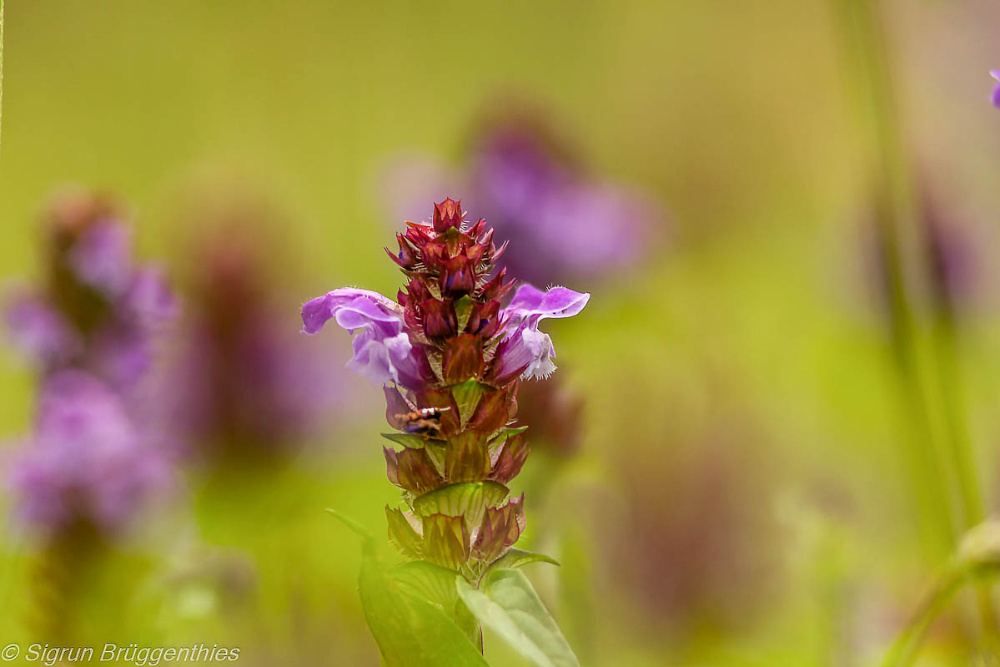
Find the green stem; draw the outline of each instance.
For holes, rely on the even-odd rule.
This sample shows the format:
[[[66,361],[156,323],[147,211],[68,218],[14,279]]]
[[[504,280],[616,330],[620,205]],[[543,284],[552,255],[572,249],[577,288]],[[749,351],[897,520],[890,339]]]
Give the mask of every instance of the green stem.
[[[78,639],[78,605],[82,586],[93,574],[92,567],[102,550],[103,543],[91,527],[83,523],[74,523],[62,530],[36,558],[29,576],[29,584],[31,592],[31,606],[27,625],[35,633],[38,640],[64,646],[71,646]]]
[[[953,318],[947,313],[943,313],[938,322],[934,349],[940,383],[942,403],[954,467],[961,496],[963,513],[968,527],[976,526],[986,518],[979,479],[976,470],[973,441],[969,433],[963,408],[964,402],[964,386],[959,366],[959,357],[957,347],[957,332]],[[1000,629],[988,583],[978,586],[977,598],[986,636],[995,643]]]
[[[914,663],[930,625],[947,607],[966,580],[965,573],[954,567],[949,567],[922,602],[913,618],[892,648],[883,664],[883,667],[907,667]]]
[[[917,481],[945,503],[947,510],[939,533],[953,543],[969,528],[984,519],[984,508],[975,466],[972,443],[965,424],[953,322],[947,316],[939,318],[928,351],[932,368],[922,366],[922,339],[920,322],[911,305],[902,241],[905,237],[905,222],[916,218],[909,163],[901,136],[899,116],[896,112],[884,36],[878,13],[878,4],[873,0],[835,0],[845,31],[858,57],[858,66],[864,85],[871,143],[875,149],[878,168],[879,224],[889,287],[897,362],[913,419],[914,432],[920,447]],[[985,638],[993,641],[999,629],[988,587],[982,586],[977,593]],[[930,405],[938,405],[937,417],[943,422],[944,432],[939,441],[935,436],[935,415]],[[929,399],[928,393],[937,390],[936,403]]]
[[[903,454],[911,461],[915,487],[927,501],[920,511],[930,518],[931,534],[937,546],[933,556],[940,559],[946,556],[960,535],[963,518],[957,514],[960,503],[948,470],[948,458],[935,440],[932,416],[921,366],[920,327],[914,309],[902,245],[903,219],[907,216],[909,195],[902,145],[895,122],[882,39],[871,0],[832,0],[838,15],[848,55],[852,57],[861,98],[859,104],[863,125],[867,132],[865,145],[874,151],[868,158],[875,164],[875,217],[878,245],[888,299],[894,361],[899,377],[904,423],[909,427],[908,442],[916,446],[907,446]]]

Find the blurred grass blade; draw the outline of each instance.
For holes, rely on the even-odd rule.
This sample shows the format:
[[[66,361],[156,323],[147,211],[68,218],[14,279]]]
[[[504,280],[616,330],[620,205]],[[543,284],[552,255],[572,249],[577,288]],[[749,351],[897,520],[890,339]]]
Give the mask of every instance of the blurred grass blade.
[[[538,667],[579,667],[579,662],[559,628],[522,572],[509,569],[495,569],[486,575],[480,588],[476,590],[461,577],[457,579],[458,593],[468,608],[484,627],[491,629],[513,648]]]

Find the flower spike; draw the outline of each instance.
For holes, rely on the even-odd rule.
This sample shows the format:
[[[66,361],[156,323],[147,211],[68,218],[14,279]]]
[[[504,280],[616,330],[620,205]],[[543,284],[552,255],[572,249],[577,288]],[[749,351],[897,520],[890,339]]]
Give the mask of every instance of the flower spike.
[[[407,223],[407,230],[396,235],[398,254],[388,251],[408,280],[395,301],[372,291],[344,287],[307,302],[302,310],[303,332],[316,335],[330,319],[354,335],[354,355],[347,366],[386,387],[387,422],[400,433],[385,435],[403,449],[384,448],[388,479],[403,490],[404,508],[387,510],[390,539],[407,558],[423,559],[460,572],[471,581],[515,543],[525,528],[523,498],[511,498],[507,486],[523,466],[530,450],[521,429],[511,428],[517,412],[517,391],[520,379],[545,378],[555,370],[553,340],[538,328],[543,319],[572,317],[583,310],[590,297],[561,286],[544,291],[523,284],[505,308],[503,302],[514,286],[496,262],[507,245],[496,246],[492,229],[483,220],[467,223],[459,201],[448,199],[434,206],[431,223]]]

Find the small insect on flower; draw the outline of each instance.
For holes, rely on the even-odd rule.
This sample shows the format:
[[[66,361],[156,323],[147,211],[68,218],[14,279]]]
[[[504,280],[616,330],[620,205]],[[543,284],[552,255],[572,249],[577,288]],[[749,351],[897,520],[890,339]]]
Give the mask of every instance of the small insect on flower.
[[[441,425],[441,417],[444,412],[451,408],[424,408],[411,411],[404,414],[399,414],[394,417],[402,423],[402,430],[406,433],[420,435],[427,437],[434,437],[440,433]]]

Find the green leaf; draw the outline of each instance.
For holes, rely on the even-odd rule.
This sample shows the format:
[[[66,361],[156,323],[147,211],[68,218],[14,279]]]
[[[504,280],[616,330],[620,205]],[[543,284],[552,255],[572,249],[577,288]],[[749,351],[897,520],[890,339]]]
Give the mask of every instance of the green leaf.
[[[519,427],[502,429],[498,435],[488,442],[488,447],[491,454],[492,454],[509,438],[522,433],[528,429],[528,426],[521,426]]]
[[[433,514],[441,514],[453,517],[464,516],[469,527],[479,526],[482,522],[487,507],[494,507],[507,497],[509,491],[504,485],[490,481],[448,485],[422,495],[414,500],[413,508],[420,516],[429,516]]]
[[[478,591],[459,576],[456,580],[458,594],[482,625],[493,631],[524,657],[539,667],[579,667],[579,662],[554,620],[549,614],[528,580],[521,571],[508,569],[495,569],[487,574]]]
[[[383,571],[375,556],[373,548],[366,548],[359,580],[359,590],[367,623],[378,645],[384,664],[388,667],[488,667],[488,664],[466,633],[441,607],[410,592],[408,584],[395,580]]]
[[[451,393],[458,407],[461,424],[463,427],[474,413],[479,404],[483,394],[483,389],[479,382],[473,378],[467,381],[451,387]]]
[[[490,572],[495,569],[516,569],[535,562],[542,562],[560,566],[559,562],[553,558],[544,554],[516,549],[509,549],[504,555],[489,565],[480,578],[480,582]]]
[[[454,570],[425,561],[411,561],[395,567],[389,571],[389,576],[404,589],[408,592],[440,606],[446,610],[452,610],[458,598],[457,591],[455,587],[455,578],[459,573]]]
[[[480,632],[474,618],[459,599],[454,584],[457,573],[453,570],[418,561],[393,568],[389,574],[383,571],[376,554],[374,539],[362,524],[332,509],[326,510],[361,537],[363,557],[358,587],[367,623],[380,650],[382,664],[389,667],[490,667],[481,654]]]
[[[453,305],[457,320],[457,331],[463,333],[470,317],[473,304],[473,301],[469,295],[465,295],[455,301]]]
[[[462,630],[470,641],[481,649],[481,635],[477,621],[458,596],[455,581],[459,573],[451,569],[424,561],[411,561],[391,569],[388,574],[404,591],[441,607]]]
[[[366,549],[373,546],[373,538],[371,534],[364,525],[334,509],[328,508],[325,510],[330,513],[348,528],[358,535],[362,540]]]
[[[418,449],[424,448],[427,440],[419,435],[399,433],[382,433],[381,436],[386,439],[406,447]]]
[[[448,452],[448,448],[446,444],[435,440],[435,441],[426,441],[424,449],[439,475],[445,477],[445,463]]]

